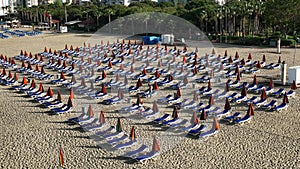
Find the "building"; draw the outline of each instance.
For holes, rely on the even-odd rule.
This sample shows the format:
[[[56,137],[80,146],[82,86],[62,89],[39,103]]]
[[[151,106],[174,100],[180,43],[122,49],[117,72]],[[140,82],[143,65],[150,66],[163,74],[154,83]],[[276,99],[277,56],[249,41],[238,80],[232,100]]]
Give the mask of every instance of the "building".
[[[106,5],[121,4],[127,6],[131,4],[129,3],[137,2],[141,2],[145,0],[101,0],[101,4],[102,3]],[[158,2],[158,0],[157,0],[153,0],[151,1]]]

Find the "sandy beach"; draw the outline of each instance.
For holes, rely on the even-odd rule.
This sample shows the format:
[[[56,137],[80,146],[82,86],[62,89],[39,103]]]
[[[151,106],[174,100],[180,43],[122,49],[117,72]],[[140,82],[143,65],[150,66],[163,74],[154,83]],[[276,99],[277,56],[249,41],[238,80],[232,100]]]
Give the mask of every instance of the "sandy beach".
[[[0,85],[0,130],[1,136],[0,142],[1,146],[0,151],[0,168],[59,168],[59,146],[63,147],[66,169],[81,168],[250,168],[300,168],[300,102],[299,91],[296,91],[296,97],[289,99],[290,103],[288,109],[281,112],[267,112],[260,109],[255,109],[255,115],[250,123],[242,125],[231,125],[220,123],[221,129],[217,135],[204,141],[184,136],[173,137],[170,133],[170,140],[176,140],[170,147],[165,149],[155,160],[151,159],[141,163],[136,163],[98,146],[97,142],[90,138],[91,134],[81,129],[79,125],[71,125],[66,122],[69,118],[76,116],[79,112],[65,114],[57,116],[48,114],[49,110],[42,107],[31,98],[12,90],[7,86]],[[19,54],[22,49],[34,54],[43,51],[45,47],[58,50],[64,49],[65,44],[81,47],[87,42],[92,34],[79,33],[54,34],[46,32],[42,35],[31,37],[0,39],[0,54],[12,57]],[[282,61],[286,61],[288,67],[300,65],[300,49],[288,48],[281,48],[281,54],[276,54],[276,48],[255,47],[213,44],[217,53],[223,55],[226,49],[229,55],[234,56],[237,50],[241,58],[247,58],[250,52],[255,60],[261,60],[264,53],[268,63],[276,63],[280,55]],[[167,138],[168,135],[161,134],[162,127],[140,123],[126,118],[122,118],[125,132],[129,133],[132,125],[136,126],[136,137],[150,138],[157,133]],[[118,114],[109,110],[116,107],[107,107],[97,104],[95,105],[106,111],[107,120],[113,125],[115,125]],[[278,78],[279,70],[271,70],[258,73],[259,82],[267,82],[266,77]],[[248,107],[232,105],[234,111],[247,111]],[[245,75],[244,78],[251,82],[253,75]],[[64,92],[63,99],[66,103],[68,96],[68,92]],[[284,87],[287,91],[291,86],[275,86],[275,88]],[[46,82],[43,88],[47,89],[51,85]],[[145,99],[145,103],[151,103],[151,99]],[[161,142],[161,148],[169,143]],[[93,109],[98,115],[101,110]],[[88,105],[89,101],[80,104]],[[60,87],[54,86],[54,91]],[[80,111],[80,106],[76,107]]]

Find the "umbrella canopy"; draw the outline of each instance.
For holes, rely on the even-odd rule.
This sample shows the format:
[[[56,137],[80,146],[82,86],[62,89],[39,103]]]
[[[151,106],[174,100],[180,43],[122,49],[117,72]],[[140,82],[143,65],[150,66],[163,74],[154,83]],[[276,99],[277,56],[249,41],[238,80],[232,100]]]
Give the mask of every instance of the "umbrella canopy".
[[[130,134],[130,139],[131,141],[136,140],[135,128],[136,127],[132,126]]]
[[[101,125],[105,124],[106,119],[105,118],[104,112],[102,111],[100,112],[99,121]]]
[[[178,118],[178,111],[177,106],[174,106],[172,114],[173,119],[174,118]]]
[[[120,118],[117,119],[116,131],[118,132],[122,132],[123,128],[122,130],[122,126]]]
[[[195,111],[194,110],[190,123],[193,124],[198,124],[199,122],[199,120]]]
[[[226,98],[224,109],[225,110],[230,110],[231,108],[228,98]]]
[[[200,115],[200,120],[206,120],[207,116],[205,109],[203,109]]]
[[[28,83],[26,76],[24,76],[22,82],[23,85],[27,85]]]
[[[224,55],[225,56],[227,57],[228,55],[228,51],[226,49]]]
[[[160,151],[160,147],[157,139],[155,135],[153,139],[152,152],[159,152]]]
[[[247,110],[247,115],[252,116],[256,113],[254,113],[253,103],[251,102],[249,105],[248,112]]]
[[[291,83],[291,88],[292,90],[296,90],[297,88],[297,86],[295,81],[294,79],[292,85]]]
[[[267,96],[266,93],[265,88],[263,88],[261,94],[261,100],[266,100]]]

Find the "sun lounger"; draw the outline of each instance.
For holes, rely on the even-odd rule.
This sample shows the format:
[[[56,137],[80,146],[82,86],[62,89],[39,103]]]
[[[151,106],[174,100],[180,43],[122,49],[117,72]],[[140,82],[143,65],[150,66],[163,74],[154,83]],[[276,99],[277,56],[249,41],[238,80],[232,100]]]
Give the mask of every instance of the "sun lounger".
[[[253,102],[256,102],[258,98],[257,96],[254,96],[249,99],[244,100],[243,102],[249,104]]]
[[[190,125],[185,127],[180,130],[182,130],[187,132],[199,126],[198,124],[192,124]]]
[[[259,101],[253,102],[253,105],[259,107],[260,107],[267,103],[267,102],[266,98],[265,100],[260,99]]]
[[[271,95],[278,96],[279,96],[285,93],[285,92],[284,88],[280,88],[276,91],[271,93]]]
[[[211,129],[211,130],[204,132],[199,134],[199,138],[201,138],[205,139],[218,133],[220,131],[218,130]]]
[[[151,151],[147,153],[147,154],[136,157],[136,159],[137,161],[142,162],[146,160],[151,159],[161,154],[159,153],[161,152]]]
[[[223,111],[215,114],[216,117],[219,118],[224,116],[228,116],[226,115],[230,114],[230,110],[223,110]]]
[[[102,138],[103,135],[108,133],[112,133],[116,132],[116,130],[114,126],[112,126],[106,129],[101,130],[95,133],[96,136],[101,136]]]
[[[116,144],[120,142],[122,142],[126,140],[130,140],[128,136],[129,135],[124,134],[116,138],[108,140],[107,143],[112,144]]]
[[[188,120],[186,119],[181,120],[179,123],[172,123],[168,125],[172,128],[178,128],[184,126],[187,122],[188,124]]]
[[[159,123],[160,122],[166,119],[171,115],[169,114],[164,114],[164,115],[158,118],[153,120],[153,122]]]
[[[247,122],[251,122],[250,121],[252,117],[253,116],[249,116],[247,113],[245,116],[239,119],[234,121],[234,123],[239,124],[243,124]]]
[[[274,110],[279,112],[283,110],[286,110],[287,109],[289,105],[286,103],[281,103],[281,104],[275,107],[274,106]]]
[[[188,131],[188,134],[193,135],[199,135],[199,133],[201,133],[207,126],[202,124],[202,126],[201,124],[198,128],[194,129]]]
[[[245,96],[240,96],[238,97],[233,99],[233,101],[237,103],[241,103],[243,101],[247,100],[247,97]]]
[[[120,143],[116,143],[118,144],[114,146],[114,148],[119,149],[123,149],[129,147],[130,147],[137,144],[139,142],[136,140],[131,140],[126,142]],[[144,148],[143,146],[140,150]],[[128,155],[131,155],[129,153],[128,151]],[[130,153],[133,154],[134,154],[134,152]]]
[[[149,150],[148,146],[144,145],[141,145],[140,147],[135,150],[127,152],[122,156],[133,158],[139,154],[145,152]]]
[[[241,113],[239,112],[234,113],[233,115],[227,116],[224,118],[222,119],[225,121],[232,122],[241,118]]]
[[[291,89],[292,90],[290,90],[285,94],[289,97],[295,97],[296,93],[295,91]],[[283,93],[282,95],[284,95]]]
[[[276,107],[277,105],[277,101],[275,100],[270,100],[272,101],[262,106],[262,108],[271,110],[271,109]]]

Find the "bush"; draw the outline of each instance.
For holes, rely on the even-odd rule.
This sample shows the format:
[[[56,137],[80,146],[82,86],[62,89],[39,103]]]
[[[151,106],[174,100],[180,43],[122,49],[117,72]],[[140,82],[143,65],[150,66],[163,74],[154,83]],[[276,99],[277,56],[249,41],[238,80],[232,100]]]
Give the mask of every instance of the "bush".
[[[295,46],[295,40],[293,39],[282,39],[281,42],[281,46]]]

